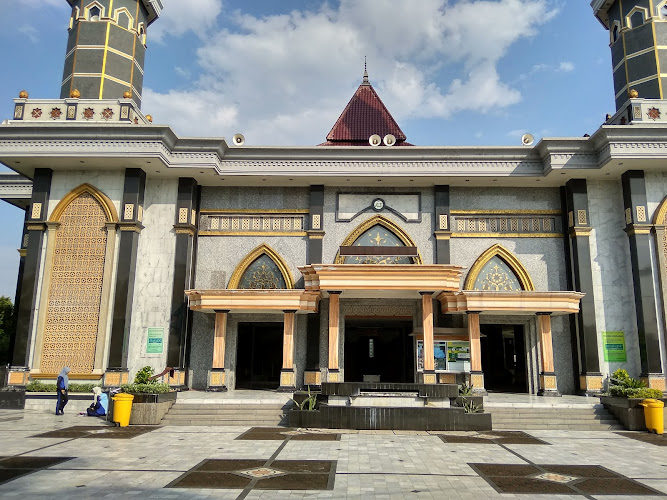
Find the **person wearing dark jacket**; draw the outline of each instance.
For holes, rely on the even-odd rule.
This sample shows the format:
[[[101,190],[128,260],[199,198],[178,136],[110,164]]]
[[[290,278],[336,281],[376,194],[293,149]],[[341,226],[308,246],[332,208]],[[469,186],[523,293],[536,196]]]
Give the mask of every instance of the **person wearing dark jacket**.
[[[68,374],[70,371],[70,367],[64,367],[61,371],[57,379],[57,398],[56,415],[64,415],[64,408],[68,401],[68,391],[69,387]]]

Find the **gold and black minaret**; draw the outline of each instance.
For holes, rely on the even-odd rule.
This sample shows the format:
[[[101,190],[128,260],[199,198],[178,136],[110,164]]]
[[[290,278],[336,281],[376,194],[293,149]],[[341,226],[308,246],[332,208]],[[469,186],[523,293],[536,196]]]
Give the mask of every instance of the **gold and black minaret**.
[[[662,99],[667,98],[667,0],[592,0],[591,5],[596,16],[609,31],[609,40],[612,58],[613,75],[616,109],[621,109],[628,100],[630,90],[636,90],[639,98]]]
[[[69,29],[69,35],[60,98],[68,98],[74,90],[79,90],[81,99],[106,99],[133,98],[139,107],[141,105],[147,35],[148,26],[159,17],[162,7],[161,0],[67,0],[72,8]]]

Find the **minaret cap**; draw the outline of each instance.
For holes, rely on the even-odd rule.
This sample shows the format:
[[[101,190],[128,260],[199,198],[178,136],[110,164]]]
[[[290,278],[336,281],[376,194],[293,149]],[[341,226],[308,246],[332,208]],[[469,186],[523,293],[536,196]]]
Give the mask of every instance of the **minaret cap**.
[[[364,69],[364,73],[362,83],[362,85],[370,85],[369,76],[368,77],[367,67],[367,63],[366,58],[365,56]]]

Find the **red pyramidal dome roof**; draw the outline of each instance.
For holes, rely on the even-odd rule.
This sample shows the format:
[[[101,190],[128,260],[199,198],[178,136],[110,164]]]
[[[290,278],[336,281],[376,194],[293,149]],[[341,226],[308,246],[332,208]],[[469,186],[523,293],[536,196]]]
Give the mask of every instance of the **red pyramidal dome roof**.
[[[370,146],[369,139],[374,133],[382,138],[389,134],[395,136],[396,140],[395,146],[412,146],[405,142],[406,137],[369,82],[367,72],[365,72],[363,81],[353,96],[327,136],[327,141],[319,146]]]

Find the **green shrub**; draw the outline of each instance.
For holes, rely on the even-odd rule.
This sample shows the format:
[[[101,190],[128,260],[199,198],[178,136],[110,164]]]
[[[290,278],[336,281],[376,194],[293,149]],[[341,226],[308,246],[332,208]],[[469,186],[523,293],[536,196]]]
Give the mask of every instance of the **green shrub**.
[[[634,398],[655,399],[659,399],[663,397],[662,391],[655,389],[649,389],[642,381],[631,378],[628,374],[626,370],[618,369],[610,376],[609,393],[612,396]]]
[[[171,390],[169,385],[164,383],[158,383],[153,382],[145,384],[139,384],[137,383],[120,385],[121,392],[133,394],[158,394],[167,393]]]
[[[149,380],[152,375],[153,377],[154,371],[151,366],[145,366],[139,370],[135,376],[134,384],[151,384],[158,382],[154,380]]]
[[[56,384],[47,384],[40,381],[31,381],[26,387],[26,392],[56,392]],[[85,384],[69,383],[69,393],[92,393],[93,386],[94,388],[98,384]]]

